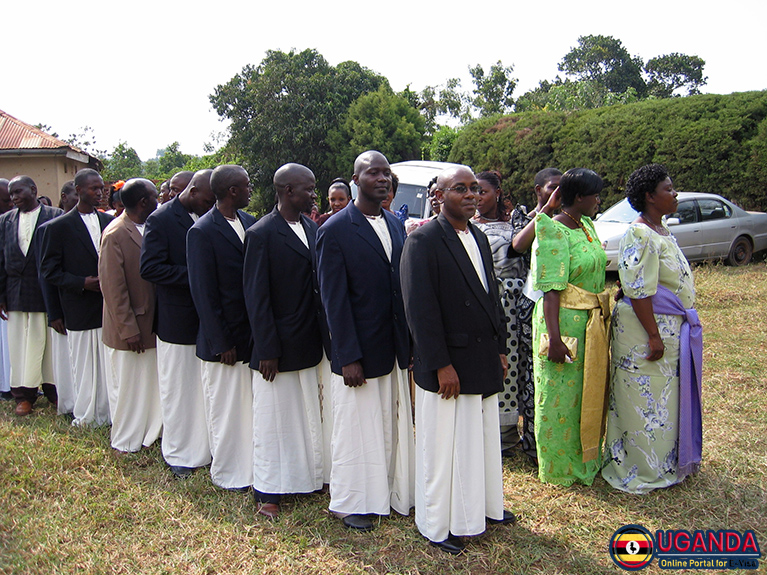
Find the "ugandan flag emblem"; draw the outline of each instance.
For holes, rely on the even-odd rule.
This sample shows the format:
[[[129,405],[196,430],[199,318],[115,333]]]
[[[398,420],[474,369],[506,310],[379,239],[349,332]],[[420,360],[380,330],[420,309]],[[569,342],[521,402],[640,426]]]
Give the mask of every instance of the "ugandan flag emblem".
[[[611,556],[616,565],[626,570],[633,571],[639,570],[650,564],[654,555],[654,541],[650,532],[640,525],[628,525],[621,528],[614,533],[610,541],[609,550]]]

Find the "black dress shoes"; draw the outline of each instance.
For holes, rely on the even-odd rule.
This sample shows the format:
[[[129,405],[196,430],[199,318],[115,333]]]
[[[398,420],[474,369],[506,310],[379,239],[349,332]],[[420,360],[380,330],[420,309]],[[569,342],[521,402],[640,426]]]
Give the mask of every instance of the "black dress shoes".
[[[368,515],[351,514],[346,516],[342,520],[344,525],[348,528],[363,532],[373,531],[374,527],[373,523]]]
[[[487,523],[492,525],[503,524],[505,525],[510,524],[512,525],[516,523],[516,517],[511,511],[504,510],[502,519],[494,519],[487,517],[486,519]]]
[[[464,552],[465,548],[465,544],[462,539],[449,533],[447,538],[443,541],[438,542],[430,541],[430,544],[452,555],[458,555]]]
[[[169,466],[170,470],[176,479],[181,480],[185,480],[191,476],[195,468],[190,467],[178,466],[173,466]]]

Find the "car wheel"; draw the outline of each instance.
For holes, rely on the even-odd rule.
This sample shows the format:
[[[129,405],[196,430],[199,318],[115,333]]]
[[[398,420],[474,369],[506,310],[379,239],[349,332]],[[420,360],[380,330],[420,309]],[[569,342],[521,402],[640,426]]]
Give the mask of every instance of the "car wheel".
[[[753,250],[750,240],[744,236],[740,236],[733,243],[727,258],[727,264],[734,266],[742,266],[747,264],[751,261]]]

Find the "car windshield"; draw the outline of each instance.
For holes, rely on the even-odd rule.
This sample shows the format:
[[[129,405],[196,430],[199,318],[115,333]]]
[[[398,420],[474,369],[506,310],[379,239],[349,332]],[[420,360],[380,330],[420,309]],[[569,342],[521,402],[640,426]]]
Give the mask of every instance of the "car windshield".
[[[597,220],[601,222],[608,222],[631,223],[637,218],[638,214],[630,205],[626,199],[624,199],[605,211]]]
[[[403,204],[407,204],[408,208],[408,213],[410,217],[421,218],[423,213],[426,195],[426,188],[422,186],[400,183],[398,187],[397,192],[391,207],[394,210],[399,210]]]

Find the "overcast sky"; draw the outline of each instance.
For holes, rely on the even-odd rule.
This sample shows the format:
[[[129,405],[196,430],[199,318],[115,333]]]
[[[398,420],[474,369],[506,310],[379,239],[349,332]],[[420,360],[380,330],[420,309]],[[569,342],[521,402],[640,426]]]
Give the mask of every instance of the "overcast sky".
[[[440,2],[389,0],[380,3],[354,1],[257,1],[219,0],[207,3],[136,0],[117,4],[108,0],[75,2],[6,0],[3,4],[0,61],[2,80],[0,109],[30,124],[44,123],[64,137],[90,125],[99,148],[110,151],[122,140],[135,148],[143,161],[154,156],[157,150],[177,140],[184,153],[202,154],[204,144],[226,128],[211,107],[208,96],[248,64],[259,64],[267,50],[316,49],[333,65],[350,59],[387,77],[395,91],[440,84],[450,77],[461,77],[469,89],[468,66],[480,63],[486,69],[500,59],[505,66],[513,65],[518,84],[515,97],[558,74],[557,65],[581,35],[598,34],[619,38],[631,54],[646,59],[676,51],[705,59],[706,92],[723,94],[767,89],[764,24],[767,19],[767,2],[732,0],[725,3],[660,1],[628,2],[585,0]]]

